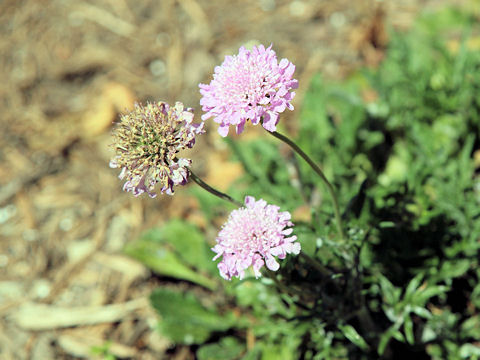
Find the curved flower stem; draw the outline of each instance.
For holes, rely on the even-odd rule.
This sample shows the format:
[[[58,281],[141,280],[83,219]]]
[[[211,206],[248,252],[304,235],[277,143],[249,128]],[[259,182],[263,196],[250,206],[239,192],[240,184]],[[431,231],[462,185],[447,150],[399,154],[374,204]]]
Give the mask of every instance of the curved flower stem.
[[[226,194],[219,191],[213,188],[207,184],[202,180],[190,169],[189,168],[190,175],[193,180],[194,181],[201,187],[205,190],[214,195],[222,199],[230,202],[235,205],[239,207],[243,206],[243,204]]]
[[[289,145],[298,155],[302,157],[319,176],[325,184],[333,202],[335,218],[336,218],[337,229],[341,239],[345,241],[345,236],[343,230],[342,222],[338,204],[338,200],[332,185],[325,176],[319,166],[313,162],[313,161],[300,147],[287,137],[275,131],[271,132],[267,131],[269,133],[273,136]]]

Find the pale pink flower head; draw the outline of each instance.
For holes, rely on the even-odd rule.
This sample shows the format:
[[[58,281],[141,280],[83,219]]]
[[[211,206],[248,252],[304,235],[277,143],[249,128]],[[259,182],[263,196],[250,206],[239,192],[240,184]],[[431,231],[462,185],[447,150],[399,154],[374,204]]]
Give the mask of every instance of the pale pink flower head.
[[[213,260],[223,256],[218,266],[221,276],[228,281],[233,277],[244,278],[245,270],[251,266],[256,277],[261,276],[260,269],[264,266],[273,271],[278,270],[280,266],[275,258],[284,259],[288,253],[299,254],[301,247],[295,235],[291,236],[293,224],[290,220],[291,216],[289,212],[279,212],[279,206],[269,205],[262,199],[257,201],[248,195],[245,199],[245,207],[232,211],[227,221],[223,226],[216,239],[217,243],[212,249],[217,254]]]
[[[275,131],[279,116],[286,108],[293,110],[292,100],[296,93],[290,90],[298,88],[298,81],[292,78],[296,66],[284,58],[278,63],[275,51],[260,44],[251,50],[241,47],[237,56],[226,56],[222,65],[215,67],[213,78],[209,85],[199,84],[200,91],[203,96],[200,102],[202,110],[206,112],[202,117],[203,120],[213,117],[215,122],[219,124],[219,132],[221,136],[227,136],[230,125],[234,125],[238,134],[242,132],[246,121],[250,120],[255,126],[263,119],[263,127],[270,132]]]
[[[123,188],[126,192],[131,192],[136,196],[146,193],[151,197],[156,197],[155,188],[160,182],[160,192],[173,195],[175,185],[184,185],[187,181],[189,174],[188,168],[191,164],[191,160],[187,158],[179,158],[178,153],[185,149],[193,147],[196,135],[204,133],[203,122],[197,124],[193,122],[194,115],[192,108],[185,108],[183,104],[178,101],[173,107],[163,101],[144,105],[136,104],[132,112],[122,115],[120,121],[113,132],[113,141],[112,146],[115,151],[115,156],[110,162],[110,167],[122,169],[118,178],[125,180]]]

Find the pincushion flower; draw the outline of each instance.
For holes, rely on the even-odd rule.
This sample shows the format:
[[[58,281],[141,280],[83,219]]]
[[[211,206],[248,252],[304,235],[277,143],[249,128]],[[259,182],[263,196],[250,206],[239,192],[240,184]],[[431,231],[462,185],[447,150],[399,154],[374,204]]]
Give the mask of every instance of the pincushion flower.
[[[213,117],[215,122],[219,124],[219,132],[221,136],[227,136],[230,125],[234,125],[238,134],[242,132],[246,121],[250,120],[255,126],[262,120],[263,127],[270,132],[275,131],[279,116],[286,108],[293,110],[292,100],[296,93],[290,90],[298,88],[298,81],[292,78],[296,67],[286,59],[282,59],[278,64],[275,51],[262,45],[249,50],[241,47],[237,56],[226,56],[222,65],[215,68],[213,79],[209,84],[200,84],[202,110],[206,112],[201,118],[205,120]]]
[[[296,236],[291,236],[293,224],[290,220],[291,216],[289,212],[279,212],[279,206],[269,205],[263,198],[257,201],[248,195],[245,199],[245,207],[232,211],[227,221],[223,226],[216,239],[217,244],[211,249],[217,254],[212,260],[224,256],[218,265],[221,276],[228,281],[233,277],[243,278],[247,268],[252,267],[256,278],[260,276],[260,269],[265,265],[269,269],[274,271],[278,270],[280,265],[275,258],[284,259],[287,253],[299,254],[301,248]]]
[[[193,147],[196,135],[203,133],[203,122],[197,124],[193,123],[193,109],[185,108],[183,104],[178,102],[172,107],[163,101],[144,105],[135,104],[133,112],[122,115],[119,123],[113,132],[114,140],[112,146],[115,150],[116,154],[110,162],[110,168],[121,168],[120,179],[125,179],[124,190],[138,196],[145,192],[152,198],[156,196],[154,189],[160,182],[160,193],[174,194],[173,185],[184,185],[188,178],[188,168],[191,164],[191,159],[176,157],[181,150]]]

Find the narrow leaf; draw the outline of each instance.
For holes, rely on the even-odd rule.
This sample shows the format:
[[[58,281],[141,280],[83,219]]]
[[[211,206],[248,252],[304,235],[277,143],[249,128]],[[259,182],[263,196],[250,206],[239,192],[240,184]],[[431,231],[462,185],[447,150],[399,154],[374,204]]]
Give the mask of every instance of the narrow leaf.
[[[356,330],[353,326],[349,325],[339,325],[338,327],[342,332],[347,339],[360,348],[366,351],[369,347],[365,340],[363,338]]]
[[[406,339],[409,344],[411,345],[415,344],[414,343],[413,323],[410,316],[408,315],[406,315],[404,319],[404,330]]]

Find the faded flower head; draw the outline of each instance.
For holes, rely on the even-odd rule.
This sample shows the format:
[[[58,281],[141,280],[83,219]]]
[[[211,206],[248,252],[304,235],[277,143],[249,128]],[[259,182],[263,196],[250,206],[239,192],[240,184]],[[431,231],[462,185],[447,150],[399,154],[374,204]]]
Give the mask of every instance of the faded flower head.
[[[126,181],[123,188],[127,192],[131,191],[136,197],[145,192],[152,198],[156,196],[154,189],[158,182],[161,187],[160,192],[173,195],[173,185],[183,185],[187,182],[188,174],[188,168],[191,163],[191,159],[177,158],[177,153],[182,150],[193,146],[195,142],[195,136],[204,132],[203,123],[193,124],[193,110],[189,108],[184,108],[183,103],[177,102],[173,108],[164,102],[148,103],[144,106],[136,103],[133,112],[122,115],[119,123],[113,133],[114,140],[112,146],[117,153],[110,162],[110,168],[122,168],[119,178]]]
[[[293,110],[292,100],[296,93],[290,90],[298,88],[298,81],[292,78],[296,67],[286,59],[282,59],[278,64],[276,54],[271,48],[261,45],[250,50],[241,47],[237,56],[226,56],[221,66],[217,66],[210,85],[200,84],[200,91],[203,96],[200,102],[202,110],[206,112],[202,117],[203,120],[213,117],[215,122],[220,124],[218,131],[222,137],[228,134],[230,125],[235,125],[237,133],[241,133],[247,120],[251,121],[255,125],[263,119],[263,127],[269,131],[275,131],[278,120],[279,114],[287,108]]]
[[[293,224],[290,220],[291,216],[289,212],[279,212],[279,206],[269,205],[262,199],[257,201],[248,195],[245,199],[245,207],[232,211],[227,221],[223,226],[216,239],[217,243],[212,249],[217,254],[212,260],[224,256],[218,265],[221,276],[228,281],[233,277],[243,278],[246,269],[251,266],[257,278],[261,275],[260,270],[265,263],[269,270],[277,271],[280,266],[274,257],[284,259],[287,253],[299,254],[301,248],[300,243],[296,242],[297,236],[291,236]]]

